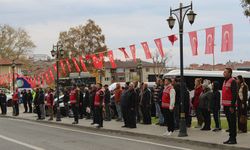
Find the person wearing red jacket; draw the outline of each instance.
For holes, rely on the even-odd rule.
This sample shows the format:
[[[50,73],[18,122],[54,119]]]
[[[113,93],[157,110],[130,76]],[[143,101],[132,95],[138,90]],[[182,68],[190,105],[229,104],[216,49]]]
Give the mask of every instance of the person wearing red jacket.
[[[78,124],[79,116],[79,90],[76,85],[73,85],[73,86],[70,92],[70,104],[73,112],[74,118],[74,122],[71,124]]]
[[[53,112],[54,100],[53,89],[50,88],[48,91],[46,98],[46,103],[48,110],[48,111],[50,118],[47,120],[50,120],[48,121],[53,120]]]
[[[19,96],[18,89],[15,89],[17,90],[13,93],[12,100],[13,114],[13,116],[18,116],[19,114]]]
[[[232,69],[230,68],[226,68],[223,74],[225,78],[222,89],[222,103],[227,120],[229,128],[229,139],[222,144],[237,144],[236,138],[237,134],[236,127],[236,112],[237,88],[237,84],[235,80],[232,76]]]
[[[196,78],[195,81],[194,93],[194,97],[192,99],[193,109],[195,112],[197,119],[197,124],[196,128],[201,128],[204,121],[201,111],[202,110],[198,107],[199,105],[199,99],[201,94],[203,90],[202,85],[202,79],[200,78]]]
[[[103,84],[99,83],[95,86],[97,86],[97,91],[95,95],[94,102],[95,113],[96,117],[93,118],[96,118],[96,123],[98,124],[97,128],[99,128],[103,127],[103,111],[105,111],[104,108],[104,88],[103,90],[102,85]]]
[[[162,107],[164,111],[165,114],[166,112],[167,119],[167,124],[168,128],[166,132],[162,135],[166,135],[171,136],[174,131],[175,126],[174,121],[174,113],[175,99],[176,93],[174,88],[171,83],[173,81],[169,78],[165,78],[165,86],[162,95]]]

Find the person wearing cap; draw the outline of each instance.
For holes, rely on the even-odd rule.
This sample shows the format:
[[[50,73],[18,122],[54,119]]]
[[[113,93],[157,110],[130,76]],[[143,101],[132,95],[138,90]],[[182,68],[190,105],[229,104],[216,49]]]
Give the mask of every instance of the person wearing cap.
[[[173,81],[169,78],[165,78],[165,85],[162,96],[162,107],[164,111],[165,114],[166,112],[167,120],[167,124],[168,128],[166,132],[162,135],[166,135],[171,136],[174,131],[175,126],[174,123],[174,111],[175,101],[176,93],[174,89],[174,88],[171,83]]]
[[[2,115],[6,115],[7,111],[7,104],[6,106],[7,97],[3,90],[1,90],[0,95],[0,99],[1,109]]]

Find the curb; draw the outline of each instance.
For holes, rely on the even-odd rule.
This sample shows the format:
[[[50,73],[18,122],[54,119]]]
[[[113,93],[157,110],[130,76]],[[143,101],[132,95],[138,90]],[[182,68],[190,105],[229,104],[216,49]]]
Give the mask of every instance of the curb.
[[[155,135],[151,135],[142,133],[138,133],[129,131],[124,131],[112,129],[107,129],[103,128],[99,129],[93,127],[77,125],[67,124],[69,123],[55,122],[50,122],[45,120],[43,121],[39,121],[31,119],[25,118],[16,117],[12,116],[0,116],[0,117],[5,118],[9,118],[13,119],[29,121],[38,123],[47,124],[58,125],[66,127],[73,127],[77,129],[86,129],[92,131],[97,131],[105,133],[118,134],[130,136],[134,136],[152,139],[166,140],[181,143],[193,144],[195,145],[202,146],[210,148],[215,148],[229,150],[249,150],[249,148],[243,147],[239,147],[231,145],[226,145],[222,144],[212,143],[200,141],[191,140],[182,138],[170,137],[166,137]]]

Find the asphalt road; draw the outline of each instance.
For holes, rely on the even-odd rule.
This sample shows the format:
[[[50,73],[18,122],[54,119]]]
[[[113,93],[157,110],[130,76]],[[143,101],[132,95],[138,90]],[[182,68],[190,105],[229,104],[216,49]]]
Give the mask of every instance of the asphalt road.
[[[212,148],[208,148],[194,145],[194,144],[181,143],[177,142],[164,140],[154,139],[124,135],[112,133],[105,133],[101,131],[90,131],[72,127],[66,127],[58,125],[52,125],[41,123],[19,120],[12,119],[6,118],[0,118],[0,150],[28,150],[32,149],[39,150],[100,150],[188,150],[192,149],[197,150],[209,150]]]

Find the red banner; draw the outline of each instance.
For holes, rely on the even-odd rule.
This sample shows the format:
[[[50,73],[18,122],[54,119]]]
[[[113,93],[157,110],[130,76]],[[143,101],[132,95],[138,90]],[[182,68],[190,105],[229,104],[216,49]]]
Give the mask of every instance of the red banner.
[[[135,45],[130,45],[130,48],[133,59],[136,64],[136,50]]]
[[[192,52],[193,57],[194,56],[198,55],[198,45],[197,32],[195,31],[191,32],[189,32],[190,44],[191,44]]]
[[[64,65],[63,60],[60,60],[60,64],[62,69],[63,74],[66,75],[66,73]]]
[[[170,41],[173,46],[175,44],[173,43],[179,39],[175,36],[175,35],[172,35],[168,36],[168,38],[169,42]]]
[[[111,51],[108,51],[108,55],[110,62],[112,68],[116,68],[117,66],[115,63],[113,55],[113,51],[109,50]]]
[[[49,85],[50,84],[50,80],[48,74],[48,72],[46,72],[45,75],[47,84]]]
[[[68,71],[71,72],[71,68],[68,58],[65,59],[68,69]]]
[[[83,60],[82,56],[79,56],[79,60],[82,67],[82,70],[85,72],[87,72],[87,68]]]
[[[143,48],[145,53],[146,59],[151,59],[152,57],[150,52],[149,47],[147,42],[142,42],[141,44]]]
[[[233,49],[233,25],[231,24],[226,24],[228,25],[223,25],[222,28],[222,37],[221,52],[223,52],[232,51]]]
[[[54,71],[57,73],[57,68],[56,64],[53,64]],[[60,72],[58,70],[58,74],[60,78]]]
[[[162,58],[163,58],[165,54],[164,53],[161,39],[159,38],[157,39],[154,40],[154,41]]]
[[[213,27],[211,28],[207,28],[206,31],[206,43],[205,54],[213,54],[214,52],[214,40],[215,28]]]
[[[103,64],[102,59],[104,58],[97,58],[95,54],[93,54],[92,57],[93,64],[96,69],[102,69],[103,68]]]
[[[128,55],[125,48],[123,47],[118,49],[123,52],[125,59],[130,57]]]
[[[49,71],[52,81],[55,81],[53,73],[51,69],[49,69]]]
[[[77,72],[80,72],[81,71],[77,62],[75,58],[73,57],[72,56],[72,60],[75,66]]]

